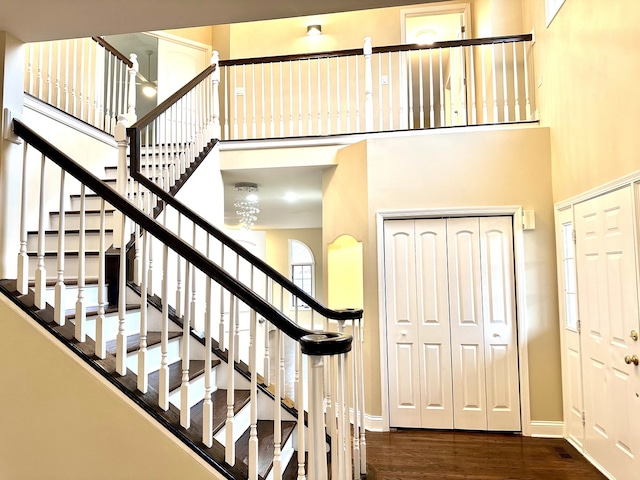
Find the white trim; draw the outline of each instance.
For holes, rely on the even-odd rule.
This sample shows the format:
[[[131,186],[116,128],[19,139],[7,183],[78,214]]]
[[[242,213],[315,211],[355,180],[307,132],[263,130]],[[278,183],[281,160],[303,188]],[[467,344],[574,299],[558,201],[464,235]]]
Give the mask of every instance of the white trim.
[[[418,7],[408,8],[400,10],[401,32],[401,43],[406,43],[406,19],[410,17],[419,16],[425,16],[449,14],[453,14],[458,13],[464,15],[464,26],[467,34],[469,31],[471,20],[471,10],[470,3],[466,2],[440,5],[429,5]]]
[[[29,109],[88,136],[115,148],[118,148],[113,136],[86,123],[81,121],[65,112],[30,95],[24,94],[24,108]]]
[[[588,461],[606,477],[610,480],[617,480],[613,476],[606,471],[602,466],[589,455],[585,453],[582,447],[570,438],[565,439]]]
[[[147,35],[192,48],[200,50],[208,54],[210,58],[212,51],[211,46],[200,42],[183,37],[163,31],[149,31],[143,33],[147,34]]]
[[[365,430],[367,431],[380,432],[385,431],[383,423],[383,416],[378,416],[370,415],[365,413]]]
[[[629,174],[606,183],[581,193],[558,202],[554,205],[556,209],[561,210],[565,209],[579,203],[630,185],[640,180],[640,169]]]
[[[545,0],[545,12],[546,26],[548,27],[555,17],[562,6],[565,2],[565,0]]]
[[[526,436],[531,435],[528,356],[528,324],[526,314],[526,307],[527,301],[525,279],[525,265],[524,234],[522,226],[522,206],[487,206],[485,207],[457,207],[433,209],[422,209],[388,210],[376,212],[376,217],[378,280],[378,291],[383,293],[385,288],[384,267],[384,221],[394,219],[469,216],[513,216],[514,254],[517,311],[516,316],[518,328],[518,349],[520,389],[521,422],[522,434]],[[388,395],[389,389],[386,321],[382,312],[386,312],[386,298],[384,294],[379,294],[379,315],[381,390],[381,406],[382,410],[381,425],[383,431],[389,431],[389,408]]]
[[[564,422],[560,421],[531,421],[529,427],[530,435],[531,437],[550,438],[564,438]]]

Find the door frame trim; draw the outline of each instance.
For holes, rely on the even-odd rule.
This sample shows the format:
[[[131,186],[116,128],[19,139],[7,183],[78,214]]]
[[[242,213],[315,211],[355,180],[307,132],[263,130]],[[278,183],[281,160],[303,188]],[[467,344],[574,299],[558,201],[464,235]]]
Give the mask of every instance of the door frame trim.
[[[456,217],[509,216],[513,217],[513,230],[516,304],[516,314],[518,345],[518,365],[520,382],[519,389],[521,410],[520,414],[522,434],[526,436],[531,436],[531,419],[529,389],[528,345],[528,329],[527,314],[524,235],[522,218],[523,214],[522,206],[491,206],[487,207],[462,207],[427,209],[383,210],[376,212],[377,262],[378,268],[378,291],[383,293],[385,288],[384,261],[384,224],[385,220],[402,219]],[[382,429],[387,432],[390,428],[389,413],[389,380],[388,369],[387,324],[384,313],[386,308],[386,295],[380,294],[378,299],[380,347],[381,399]]]

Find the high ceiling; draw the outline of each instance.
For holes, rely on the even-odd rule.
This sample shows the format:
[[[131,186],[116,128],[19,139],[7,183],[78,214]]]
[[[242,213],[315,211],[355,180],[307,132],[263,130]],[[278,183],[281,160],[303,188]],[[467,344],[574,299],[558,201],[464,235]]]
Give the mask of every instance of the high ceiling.
[[[2,0],[0,8],[0,31],[6,31],[24,42],[93,36],[199,26],[292,17],[402,5],[434,2],[438,0],[325,0],[321,2],[310,0],[232,0],[21,0]]]

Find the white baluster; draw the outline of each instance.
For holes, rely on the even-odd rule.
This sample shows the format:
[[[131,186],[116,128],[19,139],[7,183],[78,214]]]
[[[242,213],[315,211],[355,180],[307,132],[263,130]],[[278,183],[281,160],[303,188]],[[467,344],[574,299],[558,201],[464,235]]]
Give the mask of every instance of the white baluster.
[[[266,124],[265,113],[266,109],[265,98],[265,83],[264,66],[264,62],[261,66],[261,137],[266,139]]]
[[[182,377],[180,395],[181,399],[180,408],[180,425],[185,428],[190,428],[190,424],[189,389],[190,391],[189,378],[190,346],[190,320],[193,313],[189,307],[189,303],[185,301],[184,317],[183,322],[182,347]],[[191,272],[192,267],[190,263],[185,261],[185,298],[189,295]]]
[[[111,101],[113,89],[112,74],[112,59],[110,53],[106,51],[106,60],[107,64],[106,71],[105,101],[104,124],[104,130],[108,133],[112,132],[111,126],[112,122],[111,117],[111,107],[112,103]]]
[[[326,59],[327,73],[327,126],[326,135],[330,135],[332,130],[331,127],[331,91],[330,68],[330,59]]]
[[[179,255],[177,255],[176,278],[176,294],[175,315],[179,318],[184,316],[183,304],[182,285],[182,257]],[[178,237],[182,237],[182,214],[178,213]]]
[[[211,370],[212,360],[212,324],[213,320],[212,309],[213,305],[212,292],[212,280],[208,275],[206,278],[206,296],[205,319],[205,374],[204,378],[205,386],[202,419],[203,430],[202,434],[203,442],[207,447],[213,446],[213,416],[212,387],[212,374]],[[207,239],[207,251],[209,251],[209,239]]]
[[[236,363],[240,361],[239,345],[240,329],[240,316],[238,299],[236,297],[236,309],[235,307],[234,315],[230,317],[230,333],[233,329],[233,350],[234,354],[232,358],[233,358]],[[238,281],[240,274],[240,269],[239,262],[240,256],[236,253],[235,276]]]
[[[285,137],[286,135],[284,131],[284,92],[283,94],[284,83],[282,80],[282,61],[277,64],[280,65],[280,76],[278,77],[280,81],[280,136]]]
[[[388,63],[388,101],[389,105],[388,109],[389,113],[389,125],[388,129],[393,131],[394,127],[394,119],[393,100],[393,96],[392,92],[394,91],[393,86],[393,81],[392,58],[392,53],[388,51],[387,55]]]
[[[307,87],[308,117],[307,121],[308,125],[308,129],[307,134],[312,136],[313,132],[312,105],[311,82],[311,60],[307,60]]]
[[[444,85],[443,70],[444,72],[443,65],[443,58],[442,49],[438,48],[439,56],[440,80],[440,126],[446,126],[445,111],[445,104]]]
[[[256,106],[255,83],[255,64],[252,64],[251,66],[252,72],[251,70],[252,76],[252,138],[256,139],[257,135],[256,114]]]
[[[486,77],[485,66],[485,61],[486,63],[485,54],[486,46],[480,46],[481,52],[481,74],[482,98],[482,123],[488,123],[488,116],[487,93]]]
[[[127,352],[126,312],[126,245],[127,217],[123,214],[121,220],[121,232],[120,263],[118,285],[118,329],[116,339],[116,371],[121,375],[125,375],[127,370],[126,364]]]
[[[510,121],[509,108],[508,88],[507,83],[507,63],[505,43],[501,43],[502,57],[502,72],[503,82],[504,112],[504,116],[503,121],[506,122]]]
[[[477,113],[476,92],[476,88],[475,83],[476,79],[474,59],[474,48],[472,45],[469,50],[470,52],[469,59],[470,57],[470,74],[467,76],[470,77],[471,89],[471,98],[472,102],[471,111],[471,125],[477,125]]]
[[[408,94],[408,103],[409,125],[409,129],[414,129],[414,118],[413,95],[413,91],[414,87],[413,84],[412,59],[413,55],[410,51],[407,56],[408,70],[408,79],[409,83]]]
[[[293,136],[295,135],[293,127],[293,81],[292,72],[293,68],[292,66],[292,62],[290,59],[289,64],[289,82],[288,86],[289,94],[289,136]]]
[[[233,68],[233,87],[232,91],[233,97],[233,116],[234,114],[233,123],[233,139],[238,139],[238,114],[237,97],[238,97],[236,93],[237,89],[237,66],[235,65],[231,68]]]
[[[378,120],[379,128],[378,126],[379,131],[383,131],[384,129],[383,101],[383,89],[381,88],[382,70],[382,54],[378,52],[378,82],[375,83],[378,87]]]
[[[225,298],[225,292],[224,288],[220,285],[220,312],[218,334],[218,340],[219,344],[218,348],[223,352],[225,348]],[[224,270],[225,249],[223,243],[220,244],[221,250],[221,254],[220,267]]]
[[[38,93],[37,95],[39,99],[44,100],[43,85],[43,53],[44,43],[42,42],[38,44],[38,64],[37,77]]]
[[[364,100],[365,104],[365,131],[369,132],[373,130],[373,85],[372,62],[372,45],[370,37],[365,37],[364,47],[363,50],[365,61],[365,96]]]
[[[310,435],[309,458],[309,480],[319,480],[328,478],[326,459],[325,433],[323,403],[322,391],[324,363],[322,356],[308,356],[309,372],[309,429]]]
[[[298,136],[303,136],[303,115],[302,102],[303,104],[302,95],[302,72],[301,59],[298,59],[297,66],[298,90]]]
[[[350,56],[345,59],[346,63],[346,83],[345,87],[346,93],[346,119],[345,117],[346,125],[346,133],[351,133],[351,108],[350,81],[351,83],[350,74]],[[357,57],[353,57],[356,59],[357,63]]]
[[[227,409],[225,427],[226,438],[225,441],[225,461],[230,465],[235,465],[234,422],[235,384],[235,378],[234,361],[235,355],[234,350],[233,329],[231,324],[232,320],[235,316],[237,307],[237,299],[230,293],[230,307],[229,344],[227,368]]]
[[[65,206],[64,202],[65,198],[65,170],[61,168],[60,179],[59,217],[58,228],[57,268],[57,277],[55,287],[54,316],[54,321],[59,325],[65,325],[65,301],[66,287],[64,281],[65,249]]]
[[[523,44],[524,59],[523,57],[524,71],[525,98],[525,119],[530,121],[531,117],[531,108],[529,92],[529,80],[528,67],[527,48],[527,44],[525,41]]]
[[[46,75],[47,75],[46,79],[47,87],[47,103],[52,104],[52,77],[51,79],[52,70],[53,42],[47,42],[47,71]]]
[[[148,292],[149,270],[147,267],[150,249],[149,244],[149,236],[147,230],[142,230],[142,275],[140,287],[141,295],[140,326],[140,338],[138,356],[137,389],[145,394],[148,390],[148,376],[147,353],[148,355],[147,344],[148,316]]]
[[[221,139],[220,110],[219,88],[220,80],[219,51],[213,51],[211,60],[211,64],[216,66],[211,76],[213,90],[212,95],[212,122],[213,126],[212,137],[215,139]]]
[[[497,95],[497,62],[495,50],[495,44],[491,44],[492,60],[492,74],[493,112],[493,122],[498,124],[499,120],[498,100]]]
[[[20,228],[20,244],[18,256],[18,266],[16,287],[18,292],[24,295],[28,293],[29,260],[27,252],[27,163],[28,143],[24,141],[21,187]]]
[[[423,72],[423,68],[422,49],[418,50],[419,58],[418,62],[419,72],[418,71],[419,77],[419,124],[421,129],[425,128],[424,127],[424,95]]]
[[[269,322],[264,321],[263,326],[264,324],[264,379],[266,386],[270,385],[271,381],[270,382],[271,377],[270,370],[271,366],[270,359],[270,352],[269,329]],[[271,283],[271,279],[267,276],[265,276],[265,297],[267,301],[271,303],[272,292],[270,287]]]
[[[39,204],[39,217],[38,242],[37,265],[35,274],[35,289],[34,304],[37,308],[42,309],[46,306],[45,300],[46,284],[46,271],[44,259],[45,253],[45,179],[45,165],[46,159],[43,153],[41,159],[40,197]]]
[[[282,472],[281,445],[282,441],[282,428],[281,430],[282,413],[281,400],[283,396],[283,385],[285,378],[283,374],[284,356],[283,339],[281,330],[276,328],[275,333],[275,348],[278,353],[281,363],[275,372],[274,385],[275,389],[274,394],[274,415],[273,426],[274,432],[273,436],[274,446],[273,471],[273,478],[277,480],[281,478]]]
[[[230,139],[229,134],[229,104],[228,106],[229,93],[228,84],[229,86],[228,72],[229,68],[225,66],[225,71],[224,94],[224,108],[225,112],[224,129],[224,139],[226,140]]]
[[[80,114],[79,118],[84,121],[85,120],[84,109],[84,99],[85,77],[85,71],[86,73],[85,62],[86,55],[85,52],[85,39],[79,39],[81,48],[80,55],[80,75],[79,92],[78,99],[80,107]]]
[[[360,452],[360,441],[359,434],[361,426],[359,422],[359,384],[362,380],[359,376],[359,370],[357,364],[359,359],[355,345],[358,341],[356,322],[354,319],[352,322],[352,328],[353,338],[352,343],[355,347],[352,347],[353,355],[351,355],[352,377],[353,418],[353,474],[354,478],[359,479],[361,474],[360,469],[361,465]]]
[[[190,320],[189,324],[192,329],[196,330],[196,315],[197,295],[196,288],[197,290],[196,277],[196,269],[192,265],[191,270],[191,303]],[[197,250],[196,245],[196,225],[194,221],[193,226],[193,235],[192,233],[193,242],[192,244],[193,248]]]
[[[169,408],[169,378],[168,355],[168,334],[169,320],[168,285],[169,280],[167,275],[169,258],[168,251],[168,247],[165,243],[163,246],[162,283],[162,307],[161,330],[161,362],[159,372],[159,389],[158,393],[159,403],[159,407],[166,412]],[[163,224],[166,225],[166,207],[163,211]]]
[[[247,93],[246,88],[246,65],[242,64],[242,88],[244,92],[243,97],[242,95],[243,113],[242,138],[245,139],[247,138],[247,101],[246,97]]]
[[[258,411],[257,384],[257,350],[256,346],[257,336],[257,327],[256,314],[255,310],[251,309],[250,314],[250,354],[249,363],[251,375],[250,396],[250,429],[248,458],[249,466],[249,480],[258,480],[258,438],[257,433]]]
[[[26,44],[25,47],[27,50],[27,54],[28,62],[27,67],[26,90],[30,95],[34,95],[34,76],[33,72],[34,64],[33,60],[34,54],[35,44]]]
[[[85,184],[81,184],[80,203],[79,228],[78,257],[78,270],[77,289],[78,293],[77,300],[75,307],[75,338],[80,342],[86,342],[86,331],[85,327],[86,319],[85,279],[86,267],[86,241],[85,237],[86,217],[86,209]],[[60,235],[64,234],[62,231]]]
[[[105,307],[106,303],[105,298],[105,292],[106,288],[105,281],[105,254],[106,250],[105,227],[106,220],[105,209],[105,199],[101,198],[100,217],[99,250],[98,297],[98,309],[96,321],[95,353],[98,358],[104,359],[107,355],[106,346],[106,336],[104,330]]]
[[[316,94],[318,103],[317,122],[317,134],[320,135],[322,134],[322,99],[321,76],[321,60],[319,57],[317,60],[317,90]]]
[[[130,124],[137,122],[136,105],[137,101],[136,94],[136,77],[139,70],[139,64],[137,60],[137,56],[134,52],[130,54],[131,67],[127,67],[128,79],[128,95],[127,116]]]
[[[433,65],[433,49],[429,49],[429,127],[434,129],[435,125],[435,119],[434,96],[434,88]]]
[[[518,122],[521,120],[520,104],[519,93],[518,66],[516,48],[516,42],[512,42],[513,64],[514,90],[514,99],[515,103],[514,107],[515,113],[515,121]]]
[[[86,69],[87,74],[86,89],[86,93],[85,98],[87,110],[86,118],[85,122],[91,124],[91,114],[93,113],[91,107],[91,102],[92,82],[95,77],[95,73],[92,68],[92,62],[93,58],[92,49],[92,45],[95,43],[91,40],[88,40],[88,54],[86,55],[88,62]]]

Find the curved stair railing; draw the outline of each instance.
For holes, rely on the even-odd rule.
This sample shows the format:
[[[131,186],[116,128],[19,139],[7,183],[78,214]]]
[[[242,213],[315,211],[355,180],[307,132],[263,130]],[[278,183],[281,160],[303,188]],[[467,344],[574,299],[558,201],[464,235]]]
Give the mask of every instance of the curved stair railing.
[[[40,314],[49,328],[71,332],[76,351],[98,364],[102,372],[143,404],[155,402],[145,407],[199,454],[229,478],[282,478],[287,468],[297,471],[297,478],[329,478],[328,468],[333,471],[332,478],[352,478],[347,377],[344,366],[352,349],[352,337],[341,332],[313,331],[300,327],[251,286],[257,284],[258,271],[269,270],[263,265],[251,269],[249,287],[230,273],[224,260],[226,245],[222,244],[218,258],[213,250],[214,233],[203,238],[181,238],[167,228],[168,209],[164,209],[161,222],[139,208],[32,131],[16,119],[13,131],[25,141],[20,202],[21,227],[15,292],[31,302],[29,310]],[[127,314],[131,292],[125,285],[126,270],[125,253],[121,248],[119,300],[115,320],[106,311],[104,263],[107,252],[106,224],[113,211],[120,212],[124,240],[127,222],[139,226],[143,240],[142,273],[139,314],[132,321]],[[268,412],[264,411],[270,397],[258,385],[258,340],[261,319],[274,330],[278,349],[285,335],[294,342],[300,370],[304,364],[309,375],[296,375],[298,401],[297,418],[282,408],[282,372],[276,367],[272,385],[275,394]],[[64,262],[70,247],[64,234],[57,235],[54,249],[46,241],[47,222],[56,223],[60,232],[65,232],[65,218],[79,214],[78,245],[82,244],[89,216],[84,201],[89,191],[98,196],[100,204],[97,215],[99,236],[97,288],[97,300],[91,305],[82,257],[77,266],[77,277],[72,280],[74,267]],[[228,364],[216,375],[214,355],[220,355],[213,342],[214,313],[229,309],[229,320],[235,322],[246,316],[249,332],[249,370],[244,377],[236,375],[234,322],[226,327]],[[175,264],[184,268],[188,300],[197,292],[205,302],[201,312],[192,301],[184,311],[181,329],[170,318],[171,280],[176,273]],[[150,306],[149,250],[156,248],[160,250],[161,283],[157,287],[161,312],[154,315]],[[81,184],[79,212],[67,211],[67,187],[73,179]],[[38,223],[36,261],[28,262],[26,230],[31,223]],[[325,309],[324,313],[339,320],[361,318],[361,312],[332,312]],[[204,365],[202,387],[196,387],[191,369],[197,361]],[[266,458],[259,439],[265,431],[273,443]],[[169,203],[171,197],[143,180],[145,186]],[[241,390],[246,392],[246,408],[237,405]],[[180,382],[172,392],[171,388],[174,366]],[[225,420],[217,426],[214,419],[220,417],[220,407]],[[29,188],[33,182],[41,184],[39,192]],[[294,453],[293,435],[297,436],[297,457]],[[304,414],[301,404],[308,403],[308,416]],[[60,211],[52,215],[51,208],[59,205]],[[243,257],[239,255],[234,260],[237,266]],[[222,388],[227,394],[218,396]]]

